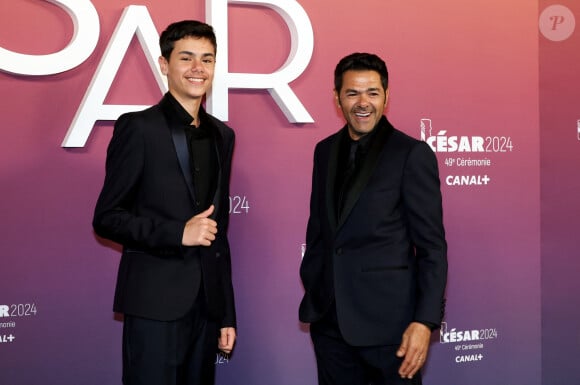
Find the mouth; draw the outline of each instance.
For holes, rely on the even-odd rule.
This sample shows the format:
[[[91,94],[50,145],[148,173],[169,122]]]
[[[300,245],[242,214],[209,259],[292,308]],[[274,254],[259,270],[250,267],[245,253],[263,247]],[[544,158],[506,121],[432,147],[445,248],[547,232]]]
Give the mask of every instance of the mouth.
[[[371,112],[367,112],[355,111],[354,114],[356,117],[361,118],[366,118],[370,116],[371,114]]]
[[[190,77],[186,77],[186,79],[189,83],[193,84],[197,84],[198,85],[202,84],[206,81],[205,80],[204,78]]]

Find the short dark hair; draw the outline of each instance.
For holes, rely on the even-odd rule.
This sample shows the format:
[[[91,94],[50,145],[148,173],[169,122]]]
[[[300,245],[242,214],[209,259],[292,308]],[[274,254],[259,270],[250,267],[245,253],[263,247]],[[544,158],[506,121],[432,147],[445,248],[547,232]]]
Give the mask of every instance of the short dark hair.
[[[217,48],[216,37],[213,29],[209,24],[194,20],[185,20],[177,22],[171,24],[161,33],[159,41],[162,56],[168,60],[174,47],[175,42],[186,37],[205,38],[209,40],[213,46],[215,51],[217,52]]]
[[[388,73],[386,64],[381,58],[374,54],[355,52],[341,59],[335,68],[334,77],[334,85],[336,92],[340,92],[343,82],[343,73],[350,70],[361,71],[369,70],[378,72],[380,76],[383,89],[386,91],[388,87]]]

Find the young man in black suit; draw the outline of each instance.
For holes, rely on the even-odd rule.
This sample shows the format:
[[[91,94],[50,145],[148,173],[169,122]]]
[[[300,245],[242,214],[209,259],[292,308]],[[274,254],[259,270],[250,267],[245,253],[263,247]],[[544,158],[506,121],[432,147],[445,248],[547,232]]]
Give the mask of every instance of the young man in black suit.
[[[315,150],[309,220],[307,230],[307,245],[300,272],[305,291],[300,307],[300,320],[309,323],[317,361],[319,385],[372,385],[421,384],[421,376],[419,370],[426,361],[431,331],[441,323],[447,271],[447,250],[442,217],[442,206],[437,161],[429,146],[395,129],[383,115],[388,99],[388,73],[384,61],[374,54],[354,53],[342,59],[335,69],[335,100],[347,123],[340,131],[318,143]]]
[[[218,349],[226,353],[231,353],[236,338],[234,298],[232,286],[230,252],[227,236],[229,208],[229,182],[235,133],[222,122],[205,112],[201,102],[212,84],[216,57],[216,39],[212,26],[196,21],[183,21],[169,25],[160,37],[161,56],[159,62],[161,70],[168,80],[169,91],[158,104],[144,111],[124,114],[117,120],[107,152],[105,181],[95,209],[93,227],[99,236],[115,241],[123,246],[115,294],[114,311],[124,313],[123,346],[123,383],[129,385],[208,385],[214,383],[214,363]]]

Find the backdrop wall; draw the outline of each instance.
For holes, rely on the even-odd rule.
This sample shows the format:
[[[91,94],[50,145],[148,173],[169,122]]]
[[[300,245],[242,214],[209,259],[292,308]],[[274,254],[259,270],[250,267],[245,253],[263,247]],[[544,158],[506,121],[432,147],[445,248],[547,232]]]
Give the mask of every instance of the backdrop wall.
[[[231,186],[232,209],[230,235],[239,323],[239,338],[233,358],[216,357],[219,384],[277,385],[316,384],[315,361],[306,325],[299,324],[296,311],[303,291],[298,275],[307,218],[313,148],[318,141],[338,130],[344,123],[332,100],[332,73],[339,58],[357,50],[375,52],[386,60],[390,74],[390,98],[387,115],[396,127],[431,144],[439,157],[450,263],[446,320],[441,332],[434,335],[431,354],[425,370],[425,384],[468,385],[552,385],[580,383],[573,359],[579,351],[578,306],[573,306],[578,264],[574,230],[578,228],[577,172],[578,156],[578,76],[576,72],[578,35],[573,22],[580,9],[573,1],[409,1],[359,0],[354,10],[351,2],[298,1],[313,30],[314,50],[306,68],[289,86],[315,122],[292,124],[266,89],[230,89],[228,122],[238,133]],[[76,147],[61,146],[126,8],[136,2],[103,0],[73,2],[26,0],[0,3],[0,47],[5,51],[41,56],[63,50],[75,36],[74,7],[90,6],[97,12],[99,30],[95,48],[70,69],[50,75],[28,75],[0,59],[0,214],[1,277],[0,282],[0,384],[79,384],[96,385],[120,383],[121,321],[110,311],[120,247],[95,237],[90,226],[93,208],[103,180],[106,147],[112,133],[112,120],[91,121],[87,143]],[[227,35],[218,36],[218,58],[228,56],[229,73],[271,74],[284,64],[291,50],[293,36],[303,36],[304,24],[292,33],[284,10],[292,1],[263,0],[273,7],[249,1],[232,1],[220,18],[227,18]],[[105,105],[150,105],[162,95],[140,40],[134,36],[107,92]],[[226,0],[140,1],[158,32],[171,22],[187,18],[205,20],[210,7]],[[548,15],[541,12],[553,4],[565,5]]]
[[[576,294],[580,291],[578,252],[578,230],[580,226],[580,205],[577,200],[580,183],[578,168],[580,161],[580,74],[575,65],[580,58],[580,36],[577,26],[580,15],[580,4],[575,1],[544,1],[540,1],[540,121],[541,189],[542,323],[543,383],[560,385],[580,383],[580,376],[575,373],[576,363],[574,357],[580,350],[580,310]]]

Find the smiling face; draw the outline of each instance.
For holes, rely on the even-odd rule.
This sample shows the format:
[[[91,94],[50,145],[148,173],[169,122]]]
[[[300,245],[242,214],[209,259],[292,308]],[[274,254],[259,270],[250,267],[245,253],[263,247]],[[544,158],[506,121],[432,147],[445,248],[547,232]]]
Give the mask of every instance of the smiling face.
[[[167,76],[169,91],[186,109],[193,103],[198,105],[205,94],[211,87],[213,79],[215,66],[215,48],[211,42],[205,38],[187,37],[176,41],[168,59],[162,56],[159,59],[159,63],[162,73]]]
[[[381,78],[378,72],[371,70],[348,70],[343,73],[342,78],[342,86],[340,90],[335,90],[335,99],[343,114],[347,122],[349,134],[353,140],[357,140],[372,131],[381,118],[387,103],[388,97],[388,90],[384,89],[381,82]]]

